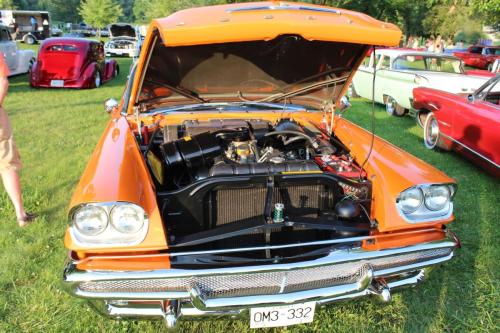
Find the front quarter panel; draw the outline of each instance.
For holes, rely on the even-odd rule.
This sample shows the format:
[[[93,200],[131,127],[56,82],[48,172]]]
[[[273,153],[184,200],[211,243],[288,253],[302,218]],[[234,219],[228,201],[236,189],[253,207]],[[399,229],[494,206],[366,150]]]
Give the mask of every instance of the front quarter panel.
[[[396,206],[396,200],[401,192],[413,186],[420,184],[445,183],[455,183],[455,181],[437,169],[408,153],[376,136],[372,152],[364,168],[372,184],[372,197],[373,201],[371,214],[378,224],[378,231],[383,232],[437,225],[452,221],[454,216],[438,221],[419,223],[411,223],[405,220],[399,213]],[[348,146],[356,162],[362,164],[370,150],[371,134],[360,127],[342,118],[337,118],[334,131],[341,141]]]
[[[164,229],[156,201],[154,189],[144,161],[141,155],[132,132],[125,117],[119,117],[110,121],[94,152],[93,153],[87,166],[73,195],[70,205],[70,209],[81,204],[105,202],[130,202],[141,206],[149,217],[149,230],[143,242],[137,246],[122,248],[116,247],[112,248],[92,249],[93,252],[110,252],[139,251],[165,249],[167,247]],[[65,239],[66,248],[76,251],[85,251],[86,249],[78,246],[72,241],[68,228]]]

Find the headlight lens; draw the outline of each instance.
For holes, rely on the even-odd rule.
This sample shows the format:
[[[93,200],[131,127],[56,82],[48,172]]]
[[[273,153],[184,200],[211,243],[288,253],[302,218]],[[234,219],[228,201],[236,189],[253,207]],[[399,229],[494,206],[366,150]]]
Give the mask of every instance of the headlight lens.
[[[99,234],[103,232],[106,228],[108,224],[108,220],[106,212],[103,208],[96,206],[84,206],[79,209],[74,215],[73,219],[75,227],[83,234],[87,236],[94,236]]]
[[[144,223],[144,211],[139,207],[135,205],[129,204],[131,205],[124,205],[116,206],[112,209],[110,217],[111,219],[111,225],[118,231],[122,233],[131,234],[138,232],[143,227]]]
[[[443,209],[449,204],[450,200],[450,191],[448,186],[430,186],[427,190],[425,194],[425,206],[429,209],[433,211],[438,211]]]
[[[422,205],[423,199],[423,194],[420,188],[411,188],[401,193],[398,202],[398,204],[403,213],[407,213],[406,214],[414,212]]]

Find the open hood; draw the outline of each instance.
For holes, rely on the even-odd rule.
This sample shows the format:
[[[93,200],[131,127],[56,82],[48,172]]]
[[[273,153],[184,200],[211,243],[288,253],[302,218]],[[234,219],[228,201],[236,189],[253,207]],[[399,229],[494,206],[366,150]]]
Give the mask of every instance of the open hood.
[[[132,94],[128,112],[133,112],[133,105],[140,105],[140,110],[148,111],[158,106],[182,104],[197,102],[212,102],[253,101],[277,103],[292,103],[319,108],[326,102],[336,102],[356,68],[371,46],[394,46],[400,41],[401,31],[394,25],[376,20],[366,15],[342,9],[288,2],[260,2],[195,8],[177,12],[166,18],[153,20],[143,48],[149,50],[141,55]]]
[[[125,23],[116,23],[109,26],[110,38],[115,39],[113,38],[117,38],[136,39],[136,32],[135,27],[129,24]]]
[[[284,35],[268,41],[251,41],[175,47],[169,47],[161,43],[155,43],[138,103],[162,97],[175,103],[194,96],[209,102],[232,101],[261,101],[282,103],[286,99],[288,103],[295,102],[311,106],[318,106],[327,101],[336,101],[356,65],[370,47],[366,45],[339,42],[309,41],[297,35]]]

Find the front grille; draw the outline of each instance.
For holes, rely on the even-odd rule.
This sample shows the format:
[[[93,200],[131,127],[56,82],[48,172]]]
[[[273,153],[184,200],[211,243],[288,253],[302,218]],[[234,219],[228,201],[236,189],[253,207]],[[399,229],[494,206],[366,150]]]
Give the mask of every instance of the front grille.
[[[195,276],[179,278],[161,279],[106,281],[96,281],[84,282],[79,285],[80,290],[87,292],[102,292],[106,293],[121,292],[147,293],[156,292],[186,292],[196,287],[206,298],[216,298],[258,295],[273,295],[350,284],[360,281],[369,269],[379,270],[398,267],[431,260],[448,256],[454,250],[450,248],[443,248],[441,249],[433,249],[348,263],[336,264],[286,271],[272,271],[268,272],[225,275],[203,276]]]
[[[92,282],[85,282],[80,285],[81,290],[89,292],[141,292],[188,291],[195,287],[207,298],[233,297],[255,295],[269,295],[329,287],[354,283],[360,280],[369,269],[369,265],[362,262],[354,264],[344,264],[323,266],[290,271],[277,271],[257,273],[214,276],[206,276],[171,279],[160,279]]]

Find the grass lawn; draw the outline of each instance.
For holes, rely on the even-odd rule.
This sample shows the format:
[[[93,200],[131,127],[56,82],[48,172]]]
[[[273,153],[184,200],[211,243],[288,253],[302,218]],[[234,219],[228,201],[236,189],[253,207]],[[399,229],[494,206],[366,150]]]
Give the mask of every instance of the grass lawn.
[[[103,110],[103,101],[110,97],[119,98],[122,92],[130,63],[129,59],[119,59],[122,70],[118,78],[94,90],[34,90],[29,87],[26,75],[12,78],[5,106],[13,125],[15,136],[25,166],[22,175],[26,206],[41,215],[36,223],[23,229],[17,227],[12,207],[4,191],[0,191],[0,332],[163,332],[162,322],[113,321],[99,316],[84,302],[69,296],[61,288],[62,269],[66,254],[63,244],[67,207],[71,194],[109,117]],[[427,281],[419,287],[394,294],[392,303],[382,305],[372,299],[338,303],[318,312],[313,324],[269,331],[284,332],[438,332],[500,331],[499,314],[499,248],[495,242],[499,240],[500,200],[499,182],[454,153],[436,153],[423,148],[421,130],[410,117],[390,118],[381,106],[376,108],[376,133],[386,139],[444,171],[458,181],[459,187],[455,202],[457,220],[450,226],[462,240],[463,247],[453,261],[434,270]],[[181,332],[250,332],[247,322],[233,321],[181,323]],[[370,103],[364,100],[354,100],[352,109],[345,116],[366,128],[370,123]]]

